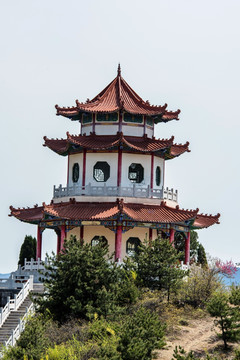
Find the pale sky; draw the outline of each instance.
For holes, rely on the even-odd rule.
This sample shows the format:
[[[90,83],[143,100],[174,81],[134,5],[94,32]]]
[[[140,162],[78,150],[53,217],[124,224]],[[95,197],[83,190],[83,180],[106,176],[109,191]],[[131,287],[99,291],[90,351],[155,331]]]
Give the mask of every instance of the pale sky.
[[[1,155],[1,200],[0,273],[16,270],[20,247],[26,234],[36,236],[37,226],[22,223],[14,218],[8,217],[10,204],[16,207],[30,206],[51,202],[53,185],[66,184],[66,159],[43,147],[43,136],[54,137],[66,137],[66,131],[75,134],[79,132],[79,124],[55,115],[55,104],[62,106],[73,106],[76,99],[83,101],[96,95],[116,76],[118,62],[121,63],[123,77],[144,100],[149,100],[151,104],[168,104],[168,110],[181,109],[180,120],[157,125],[155,136],[163,139],[174,135],[177,143],[190,142],[191,153],[187,153],[166,163],[166,177],[165,186],[179,190],[179,207],[191,209],[199,208],[201,212],[215,214],[221,212],[221,224],[199,231],[199,238],[208,253],[224,260],[240,261],[239,222],[240,178],[238,144],[239,140],[240,48],[240,0],[148,0],[124,0],[120,1],[110,0],[69,1],[57,0],[26,1],[28,0],[0,1],[0,36],[1,42],[0,79],[1,125],[2,132]],[[56,250],[56,237],[53,231],[48,230],[43,233],[43,252]]]

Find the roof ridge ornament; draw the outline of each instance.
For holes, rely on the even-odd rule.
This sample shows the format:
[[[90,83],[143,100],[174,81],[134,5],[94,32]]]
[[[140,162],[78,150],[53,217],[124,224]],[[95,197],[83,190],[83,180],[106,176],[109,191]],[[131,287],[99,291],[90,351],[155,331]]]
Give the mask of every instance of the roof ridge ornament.
[[[121,75],[121,67],[119,62],[118,65],[117,76],[120,77]]]

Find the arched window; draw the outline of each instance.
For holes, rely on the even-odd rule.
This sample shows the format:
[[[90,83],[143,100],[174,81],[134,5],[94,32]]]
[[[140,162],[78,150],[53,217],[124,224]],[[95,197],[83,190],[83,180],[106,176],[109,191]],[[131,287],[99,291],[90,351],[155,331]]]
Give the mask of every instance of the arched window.
[[[105,182],[109,179],[110,175],[110,166],[107,162],[103,162],[99,161],[94,166],[93,171],[93,175],[94,179],[98,182]]]
[[[78,182],[79,178],[79,165],[78,163],[74,163],[72,170],[72,180],[74,183]]]
[[[107,246],[108,244],[108,242],[105,236],[100,236],[96,235],[96,237],[95,235],[91,241],[91,246],[95,246],[99,244],[100,243],[102,243],[103,246]]]
[[[140,245],[140,241],[139,238],[135,237],[131,237],[127,240],[126,245],[126,252],[128,256],[132,256],[136,253],[137,253],[139,245]]]
[[[156,169],[155,178],[157,187],[158,186],[160,186],[161,180],[161,171],[160,166],[157,166]]]
[[[144,177],[144,169],[142,165],[137,163],[132,163],[129,167],[128,176],[129,180],[134,183],[141,183],[143,181]]]

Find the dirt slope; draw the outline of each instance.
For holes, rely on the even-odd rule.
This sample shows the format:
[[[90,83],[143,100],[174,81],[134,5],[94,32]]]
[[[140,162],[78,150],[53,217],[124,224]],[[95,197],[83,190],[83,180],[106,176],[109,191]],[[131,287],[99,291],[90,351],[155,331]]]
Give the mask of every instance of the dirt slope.
[[[217,338],[213,323],[213,318],[207,317],[203,319],[189,320],[187,326],[180,326],[175,336],[173,336],[167,339],[167,344],[164,349],[158,352],[157,360],[171,360],[173,352],[176,346],[180,346],[184,348],[186,352],[189,352],[191,349],[197,356],[204,355],[205,351],[211,352],[223,343]]]

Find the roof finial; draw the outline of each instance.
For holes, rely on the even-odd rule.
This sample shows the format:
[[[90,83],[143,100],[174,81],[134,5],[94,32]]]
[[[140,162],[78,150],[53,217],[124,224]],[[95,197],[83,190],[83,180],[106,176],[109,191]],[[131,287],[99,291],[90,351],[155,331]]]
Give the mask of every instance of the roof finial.
[[[119,62],[118,67],[118,76],[121,76],[121,67]]]

